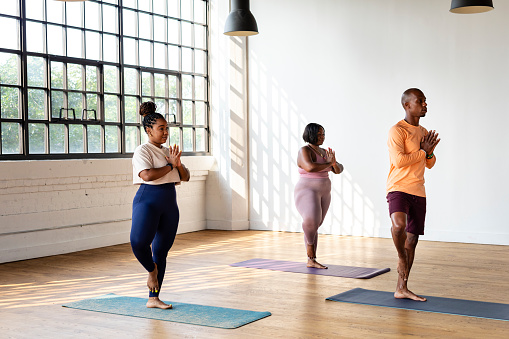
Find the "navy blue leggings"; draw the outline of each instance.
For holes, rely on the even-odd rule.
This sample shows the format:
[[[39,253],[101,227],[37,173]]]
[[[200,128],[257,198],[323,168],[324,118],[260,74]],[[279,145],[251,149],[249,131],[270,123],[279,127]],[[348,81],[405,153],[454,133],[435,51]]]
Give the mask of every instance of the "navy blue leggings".
[[[157,263],[159,288],[158,292],[149,292],[149,297],[158,297],[164,277],[165,272],[167,255],[173,244],[177,231],[179,219],[179,211],[176,199],[175,183],[168,183],[160,185],[153,185],[141,184],[133,200],[132,226],[130,236],[131,247],[135,256],[138,260],[148,272],[152,272],[155,268],[154,263]]]

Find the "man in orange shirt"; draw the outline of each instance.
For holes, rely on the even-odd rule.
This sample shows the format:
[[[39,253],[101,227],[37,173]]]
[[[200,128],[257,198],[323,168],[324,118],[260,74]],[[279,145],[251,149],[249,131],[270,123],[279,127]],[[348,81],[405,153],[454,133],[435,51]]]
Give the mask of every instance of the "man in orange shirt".
[[[436,161],[433,151],[439,142],[438,134],[434,131],[429,132],[423,127],[419,125],[419,120],[426,115],[427,109],[426,98],[421,90],[414,88],[410,88],[403,93],[401,102],[406,113],[405,118],[392,127],[389,132],[388,144],[390,159],[390,170],[387,181],[387,198],[392,225],[391,232],[399,256],[397,289],[394,295],[395,298],[406,298],[419,301],[426,301],[426,299],[415,294],[409,290],[407,286],[408,278],[413,262],[419,235],[424,234],[424,228],[426,209],[426,197],[424,183],[424,175],[425,167],[432,168]]]

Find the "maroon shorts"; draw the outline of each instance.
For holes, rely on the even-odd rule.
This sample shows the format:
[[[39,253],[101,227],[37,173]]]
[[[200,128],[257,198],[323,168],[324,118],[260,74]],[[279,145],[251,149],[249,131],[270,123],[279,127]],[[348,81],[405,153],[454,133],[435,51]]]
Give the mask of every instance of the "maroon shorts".
[[[404,212],[407,216],[407,221],[406,232],[419,235],[424,235],[424,229],[426,209],[426,198],[413,195],[398,191],[388,192],[387,199],[389,206],[389,214],[391,215],[395,212]]]

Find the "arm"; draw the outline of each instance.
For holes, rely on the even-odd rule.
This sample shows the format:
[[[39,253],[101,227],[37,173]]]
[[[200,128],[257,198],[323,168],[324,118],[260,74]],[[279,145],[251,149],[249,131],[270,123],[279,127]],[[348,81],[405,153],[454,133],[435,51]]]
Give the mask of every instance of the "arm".
[[[181,157],[182,151],[180,150],[179,152],[179,147],[180,146],[176,145],[173,147],[169,146],[169,157],[166,158],[169,164],[170,163],[171,164],[178,170],[181,181],[186,181],[186,182],[190,180],[190,172],[181,162]]]
[[[426,152],[421,149],[417,151],[410,153],[405,153],[403,137],[395,128],[391,129],[389,134],[388,145],[391,163],[397,168],[408,166],[423,160],[426,156]]]
[[[439,142],[440,140],[438,137],[438,133],[435,132],[437,131],[432,130],[424,136],[421,142],[421,149],[423,149],[426,153],[427,157],[426,158],[426,166],[429,170],[430,169],[434,166],[436,162],[436,158],[434,154],[434,150]]]
[[[302,147],[299,152],[297,161],[297,165],[301,168],[308,172],[318,172],[328,168],[332,166],[331,162],[320,164],[314,162],[311,155],[311,151],[306,147]]]
[[[335,151],[334,151],[330,148],[329,147],[326,151],[328,161],[333,164],[332,167],[332,172],[335,174],[340,174],[344,169],[343,165],[337,162],[335,156]]]
[[[172,166],[163,166],[165,167],[147,169],[143,170],[138,174],[140,178],[147,182],[147,181],[151,181],[156,180],[162,177],[168,173],[172,170]]]

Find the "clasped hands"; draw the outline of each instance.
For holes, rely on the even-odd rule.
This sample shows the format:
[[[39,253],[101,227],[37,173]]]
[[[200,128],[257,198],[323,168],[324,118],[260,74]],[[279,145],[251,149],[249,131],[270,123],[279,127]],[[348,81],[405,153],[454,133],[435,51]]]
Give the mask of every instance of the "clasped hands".
[[[181,162],[181,157],[182,151],[180,150],[178,145],[174,144],[174,146],[170,145],[169,150],[169,156],[165,157],[168,163],[172,165],[174,168],[182,165]]]
[[[440,140],[438,137],[438,132],[437,134],[435,130],[431,130],[428,134],[423,137],[420,143],[420,148],[425,151],[427,155],[431,155],[436,147]]]

